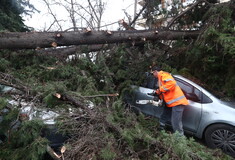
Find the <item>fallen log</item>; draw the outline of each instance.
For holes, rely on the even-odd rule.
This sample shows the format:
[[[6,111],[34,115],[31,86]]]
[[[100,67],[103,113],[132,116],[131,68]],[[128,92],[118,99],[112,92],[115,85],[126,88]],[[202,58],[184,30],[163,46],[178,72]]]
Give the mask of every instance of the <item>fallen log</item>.
[[[73,105],[77,107],[79,107],[83,109],[86,109],[87,111],[87,108],[85,104],[86,103],[84,103],[72,96],[65,93],[63,94],[55,93],[54,96],[59,99],[65,101],[66,101]]]
[[[63,32],[4,32],[0,33],[0,49],[38,49],[43,48],[63,46],[77,45],[81,45],[88,44],[86,45],[97,44],[104,44],[117,43],[128,42],[132,43],[151,40],[166,40],[189,39],[193,39],[197,37],[200,33],[200,31],[176,31],[164,30],[160,31],[156,30],[139,30],[117,31],[99,31],[83,30],[85,31]]]

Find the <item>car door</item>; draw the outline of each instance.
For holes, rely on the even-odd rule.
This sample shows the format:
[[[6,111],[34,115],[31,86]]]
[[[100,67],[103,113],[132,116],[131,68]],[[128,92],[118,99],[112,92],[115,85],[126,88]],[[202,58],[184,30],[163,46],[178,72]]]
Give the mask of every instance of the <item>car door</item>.
[[[183,91],[185,95],[189,102],[189,105],[185,107],[185,109],[183,115],[183,126],[186,131],[195,133],[197,130],[199,126],[202,114],[202,96],[203,94],[200,89],[197,88],[191,84],[179,78],[174,77],[176,78],[174,79],[178,82],[177,83]]]
[[[135,104],[137,103],[134,104],[137,109],[143,113],[147,115],[149,115],[159,118],[161,114],[163,109],[161,108],[163,107],[158,107],[151,104],[150,103],[146,104]],[[134,99],[137,100],[153,100],[153,96],[148,95],[148,93],[151,93],[155,91],[154,89],[147,88],[143,87],[139,87],[135,86],[135,88],[133,88],[135,91],[135,95]]]

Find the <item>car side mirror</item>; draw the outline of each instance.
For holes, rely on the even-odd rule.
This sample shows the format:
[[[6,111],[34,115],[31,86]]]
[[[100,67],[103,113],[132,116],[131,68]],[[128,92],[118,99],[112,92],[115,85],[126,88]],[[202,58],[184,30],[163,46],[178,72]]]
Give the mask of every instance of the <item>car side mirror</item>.
[[[197,102],[201,101],[200,100],[196,94],[194,93],[186,93],[185,95],[187,99]]]

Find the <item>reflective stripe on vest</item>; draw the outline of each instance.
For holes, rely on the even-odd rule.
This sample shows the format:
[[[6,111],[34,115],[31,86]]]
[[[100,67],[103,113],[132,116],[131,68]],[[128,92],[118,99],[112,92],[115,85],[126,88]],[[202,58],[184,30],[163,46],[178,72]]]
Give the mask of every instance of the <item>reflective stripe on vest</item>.
[[[184,94],[183,96],[181,96],[168,102],[165,103],[168,104],[168,105],[173,103],[181,99],[185,98]]]
[[[168,89],[163,86],[162,86],[165,91],[169,91],[169,89]],[[175,87],[179,85],[175,84]]]
[[[163,86],[162,86],[165,91],[170,91],[168,89]]]
[[[164,80],[165,82],[172,81],[174,80],[172,79],[168,79]]]

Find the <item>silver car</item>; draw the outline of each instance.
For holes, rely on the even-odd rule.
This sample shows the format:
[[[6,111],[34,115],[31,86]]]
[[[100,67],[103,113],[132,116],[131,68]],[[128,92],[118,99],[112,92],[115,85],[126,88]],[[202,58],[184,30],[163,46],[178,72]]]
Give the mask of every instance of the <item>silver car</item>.
[[[173,75],[176,81],[183,91],[189,102],[189,106],[186,106],[183,115],[183,126],[185,133],[189,134],[201,139],[205,139],[207,145],[212,148],[221,148],[225,152],[235,157],[235,103],[230,103],[222,101],[214,96],[209,92],[200,86],[193,82],[179,75]],[[152,100],[153,96],[147,94],[152,93],[155,89],[145,88],[146,87],[133,86],[134,94],[132,101],[132,106],[139,111],[143,112],[145,114],[160,118],[161,112],[162,114],[163,107],[157,107],[150,103],[143,104],[135,103],[141,100]],[[169,123],[170,126],[170,120]]]

